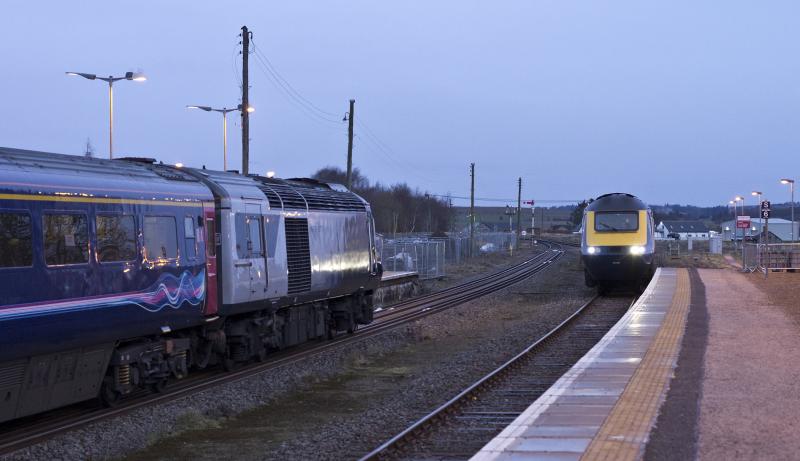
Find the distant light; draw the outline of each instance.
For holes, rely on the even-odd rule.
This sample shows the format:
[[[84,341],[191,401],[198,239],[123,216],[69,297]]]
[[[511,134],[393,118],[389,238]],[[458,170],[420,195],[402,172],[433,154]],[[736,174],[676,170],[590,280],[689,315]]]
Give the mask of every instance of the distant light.
[[[780,183],[785,185],[786,184],[790,184],[795,182],[793,181],[795,180],[791,179],[784,178],[780,180]]]
[[[737,195],[734,199],[734,200],[738,201],[742,201],[745,199],[742,197]]]
[[[754,191],[750,193],[752,194],[750,195],[755,196],[762,195],[762,192],[758,191]]]
[[[180,168],[184,167],[184,164],[179,162],[175,164],[175,167]]]
[[[138,81],[145,81],[147,80],[146,76],[142,73],[131,73],[129,79],[129,80]]]
[[[248,106],[247,111],[249,113],[253,113],[255,110],[256,109],[252,106]]]
[[[269,178],[273,178],[275,176],[275,172],[273,171],[269,171],[266,173],[266,177]]]

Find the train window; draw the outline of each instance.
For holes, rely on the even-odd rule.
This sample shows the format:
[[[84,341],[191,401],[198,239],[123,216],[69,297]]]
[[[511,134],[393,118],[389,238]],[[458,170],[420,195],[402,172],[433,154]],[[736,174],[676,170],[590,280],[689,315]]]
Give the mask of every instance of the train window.
[[[31,216],[25,213],[4,212],[0,214],[0,267],[24,267],[31,266],[33,257],[32,246],[32,233]]]
[[[79,264],[88,262],[88,234],[87,217],[83,214],[45,214],[43,218],[44,236],[44,248],[45,260],[47,265]]]
[[[145,260],[152,261],[171,259],[176,259],[178,254],[177,235],[177,229],[175,217],[145,216],[143,226],[144,256]]]
[[[262,245],[262,233],[261,229],[260,218],[256,216],[247,216],[247,222],[249,230],[248,235],[249,241],[250,239],[251,256],[263,256]]]
[[[97,256],[99,262],[131,261],[137,259],[136,244],[136,230],[134,216],[110,215],[97,215],[96,219],[97,239]]]
[[[595,223],[594,227],[596,231],[601,232],[625,231],[630,232],[638,230],[639,225],[638,221],[639,219],[638,212],[634,211],[629,212],[595,212]]]
[[[215,224],[213,219],[207,219],[206,231],[207,235],[206,242],[207,246],[206,251],[208,257],[214,257],[215,255],[216,238],[215,229]]]
[[[248,230],[246,222],[246,215],[238,213],[235,216],[236,249],[238,258],[244,259],[249,257],[248,244],[248,240],[247,236]]]
[[[276,248],[278,235],[279,221],[279,216],[270,216],[265,218],[266,238],[268,254],[269,257],[275,257]]]
[[[197,253],[195,233],[194,224],[195,223],[194,218],[190,216],[186,216],[184,220],[184,230],[186,253],[187,251],[186,257],[189,259],[195,259]]]

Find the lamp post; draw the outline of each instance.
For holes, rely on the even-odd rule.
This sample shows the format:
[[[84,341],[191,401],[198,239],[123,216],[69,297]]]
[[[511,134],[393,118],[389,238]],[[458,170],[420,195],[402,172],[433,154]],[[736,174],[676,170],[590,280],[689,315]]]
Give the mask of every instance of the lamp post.
[[[123,77],[116,77],[112,76],[104,77],[99,77],[95,74],[75,72],[66,72],[67,75],[74,76],[79,76],[91,80],[101,80],[108,83],[109,103],[109,158],[113,160],[113,83],[120,80],[145,81],[146,77],[142,73],[126,72]]]
[[[742,259],[742,267],[744,271],[745,265],[745,234],[746,228],[742,226],[742,239],[741,243]],[[742,210],[741,211],[742,215],[744,215],[744,197],[738,195],[733,199],[737,202],[741,202],[741,206]],[[737,216],[736,225],[737,230],[738,228],[738,218]]]
[[[780,183],[786,185],[786,184],[790,185],[791,197],[791,243],[794,243],[794,230],[795,226],[794,219],[794,186],[795,180],[791,179],[784,178],[780,180]]]
[[[762,191],[752,191],[751,194],[752,196],[757,197],[756,211],[757,211],[759,218],[759,230],[758,243],[761,244],[761,235],[763,232],[763,222],[761,217],[760,206],[762,199]]]
[[[224,107],[220,109],[214,108],[209,106],[187,105],[187,109],[197,109],[209,112],[218,112],[222,114],[223,118],[223,171],[227,171],[227,113],[243,109],[240,103],[236,108],[229,109]],[[254,112],[254,107],[250,106],[247,109],[248,114]]]
[[[733,206],[733,228],[731,231],[731,239],[734,245],[734,252],[737,248],[735,236],[736,232],[736,203],[732,200],[729,201],[729,206]]]

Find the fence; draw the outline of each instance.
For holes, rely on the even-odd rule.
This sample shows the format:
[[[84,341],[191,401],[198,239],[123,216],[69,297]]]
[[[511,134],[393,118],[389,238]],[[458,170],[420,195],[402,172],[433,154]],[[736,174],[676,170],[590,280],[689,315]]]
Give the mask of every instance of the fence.
[[[470,237],[455,234],[439,238],[430,238],[424,235],[409,235],[392,239],[379,236],[377,243],[378,251],[381,257],[382,266],[385,271],[417,271],[421,280],[446,276],[446,264],[459,264],[467,260],[470,254]],[[473,256],[508,250],[512,247],[516,249],[517,245],[515,233],[491,232],[493,233],[476,233]]]
[[[753,243],[746,243],[744,246],[743,259],[743,266],[745,270],[755,271],[795,269],[800,269],[800,243],[757,244]]]
[[[446,239],[396,239],[394,240],[384,240],[380,250],[382,267],[384,271],[416,271],[420,279],[429,279],[443,277],[445,273]]]

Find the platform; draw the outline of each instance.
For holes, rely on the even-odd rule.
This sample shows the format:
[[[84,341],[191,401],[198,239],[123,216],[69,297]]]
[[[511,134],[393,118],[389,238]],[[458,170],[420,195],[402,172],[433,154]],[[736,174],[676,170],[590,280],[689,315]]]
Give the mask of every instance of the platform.
[[[408,280],[405,279],[418,279],[418,273],[415,271],[384,271],[381,278],[381,284],[383,285],[397,283],[401,283]]]
[[[576,364],[504,430],[471,459],[478,461],[543,459],[548,460],[632,460],[640,456],[664,398],[676,365],[690,301],[690,284],[687,269],[660,268],[644,293],[612,329]]]

